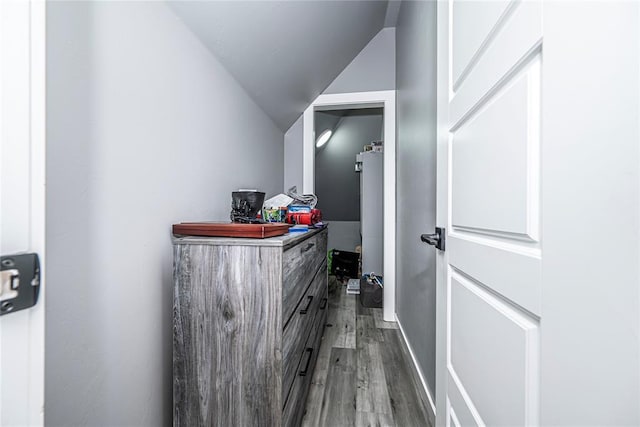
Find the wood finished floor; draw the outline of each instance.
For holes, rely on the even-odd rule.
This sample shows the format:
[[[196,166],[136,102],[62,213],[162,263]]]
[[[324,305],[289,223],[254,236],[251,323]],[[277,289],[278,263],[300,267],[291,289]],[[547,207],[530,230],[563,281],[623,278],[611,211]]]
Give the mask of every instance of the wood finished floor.
[[[303,426],[323,427],[354,426],[396,426],[401,427],[428,426],[426,399],[400,331],[395,322],[382,321],[382,309],[363,308],[357,296],[346,294],[346,286],[329,277],[329,309],[327,323],[306,405],[306,411],[302,422]]]

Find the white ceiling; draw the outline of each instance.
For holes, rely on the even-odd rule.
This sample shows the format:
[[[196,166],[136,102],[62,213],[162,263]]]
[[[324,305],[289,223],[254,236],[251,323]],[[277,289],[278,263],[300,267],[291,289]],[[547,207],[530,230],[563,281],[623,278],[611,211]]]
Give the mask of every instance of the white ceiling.
[[[281,130],[286,131],[306,108],[333,80],[384,26],[387,12],[387,1],[329,1],[325,0],[285,1],[169,1],[169,5],[183,21],[194,32],[244,88],[254,100],[273,120]]]

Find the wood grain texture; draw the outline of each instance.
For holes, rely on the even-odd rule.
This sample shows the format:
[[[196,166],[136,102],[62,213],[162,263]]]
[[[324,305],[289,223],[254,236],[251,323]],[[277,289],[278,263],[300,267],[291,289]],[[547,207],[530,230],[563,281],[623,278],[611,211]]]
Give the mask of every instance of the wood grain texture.
[[[313,376],[313,370],[316,365],[323,333],[323,327],[326,321],[326,310],[319,310],[316,314],[314,321],[313,331],[305,345],[305,349],[312,349],[311,353],[305,352],[306,354],[301,358],[300,363],[297,367],[293,384],[283,412],[284,426],[299,426],[304,415],[307,398]],[[307,362],[309,364],[307,375],[301,377],[300,372],[306,368]]]
[[[283,401],[286,401],[290,389],[295,377],[295,371],[305,353],[305,345],[314,325],[314,320],[326,291],[326,261],[321,266],[295,310],[289,322],[285,327],[283,334]],[[308,307],[305,313],[301,312]]]
[[[395,424],[391,415],[387,414],[372,413],[368,412],[356,411],[356,420],[355,427],[395,427]]]
[[[430,426],[426,414],[426,396],[423,392],[404,341],[395,323],[381,321],[382,308],[359,310],[358,296],[346,295],[344,284],[338,284],[330,277],[330,310],[316,365],[313,380],[310,386],[302,426],[334,426]],[[346,341],[342,328],[334,326],[344,323],[355,322],[355,375],[336,368],[335,351],[354,351],[340,347]],[[355,380],[355,405],[349,406],[354,384],[345,379]],[[341,414],[341,421],[334,414]],[[336,389],[341,386],[345,388],[341,391]],[[354,301],[353,306],[348,300]]]
[[[302,426],[320,426],[320,420],[328,373],[331,360],[331,356],[332,344],[335,340],[337,329],[333,326],[331,318],[335,310],[329,309],[326,322],[327,326],[324,330],[312,380],[309,389],[309,393],[306,404],[306,409],[304,417],[302,421]]]
[[[372,313],[376,324],[376,327],[382,329],[399,329],[397,322],[390,322],[384,321],[383,316],[382,310],[378,309],[372,309]]]
[[[292,385],[290,394],[291,398],[287,401],[283,410],[283,426],[294,426],[298,425],[297,421],[300,417],[304,409],[304,403],[300,403],[305,401],[311,380],[311,376],[300,376],[299,371],[300,365],[298,365],[294,381]],[[306,358],[310,357],[310,364],[314,362],[314,358],[317,358],[317,352],[313,352],[311,353],[306,353],[302,361],[301,359],[301,364],[306,364]]]
[[[283,254],[291,242],[295,243],[291,250],[316,236],[321,236],[315,256],[305,264],[292,262],[300,267],[311,264],[321,267],[326,257],[326,230],[309,232],[304,238],[280,238],[279,245],[272,242],[265,245],[246,244],[238,239],[227,239],[227,245],[222,238],[174,238],[174,426],[263,426],[298,425],[304,412],[305,400],[317,357],[328,309],[320,310],[322,299],[327,296],[326,263],[323,270],[317,270],[316,282],[310,286],[311,277],[302,274],[292,273],[303,280],[289,286],[314,292],[314,302],[310,308],[311,328],[303,328],[300,341],[314,348],[309,365],[309,374],[300,381],[297,393],[287,399],[293,409],[287,421],[283,417],[283,338],[284,320],[282,308],[283,298]],[[299,368],[303,360],[291,362]]]
[[[289,224],[274,224],[276,223],[260,224],[228,223],[204,222],[186,223],[174,224],[172,228],[173,234],[178,235],[203,236],[233,237],[252,238],[257,238],[262,239],[282,235],[288,233],[289,228]]]
[[[242,238],[192,236],[172,235],[172,241],[174,245],[179,244],[192,244],[203,245],[226,246],[257,246],[264,247],[264,246],[284,248],[286,250],[320,233],[326,232],[327,228],[322,229],[311,229],[307,232],[301,233],[288,233],[284,235],[262,239]]]
[[[280,310],[281,288],[280,249],[265,247],[180,245],[175,247],[174,350],[174,426],[210,425],[259,425],[266,420],[281,422],[281,338],[282,318]]]
[[[388,391],[387,381],[380,352],[380,346],[385,344],[383,338],[381,330],[377,329],[371,317],[362,317],[357,320],[358,337],[357,352],[357,377],[358,381],[357,398],[357,407],[359,411],[384,414],[391,416],[392,412],[391,403]]]
[[[341,348],[334,348],[331,349],[330,364],[320,418],[320,425],[325,426],[348,426],[355,425],[356,401],[356,371],[357,355],[355,349]]]
[[[343,325],[351,323],[350,318],[354,316],[349,310],[350,304],[348,299],[355,296],[346,296],[344,285],[337,282],[334,276],[329,276],[328,296],[329,300],[329,310],[327,314],[327,322],[314,373],[307,400],[305,415],[302,421],[302,426],[322,426],[321,419],[323,407],[332,402],[326,402],[326,385],[331,364],[331,353],[333,348],[344,344],[346,335],[343,329]],[[345,301],[341,300],[344,296]],[[355,324],[355,317],[353,323]]]
[[[290,318],[299,302],[302,298],[305,291],[299,284],[303,283],[307,284],[311,281],[321,264],[326,259],[327,237],[327,232],[320,232],[301,242],[295,246],[285,251],[283,257],[283,268],[282,303],[284,320],[285,325]]]
[[[428,417],[425,403],[419,396],[417,391],[420,386],[416,381],[412,368],[410,356],[399,330],[383,329],[382,333],[386,344],[380,347],[380,351],[384,368],[394,419],[397,426],[415,426],[426,425]]]
[[[364,315],[365,316],[356,316],[356,347],[359,348],[365,344],[384,343],[384,337],[381,329],[378,328],[373,317]]]
[[[356,315],[360,316],[362,315],[369,316],[373,316],[374,308],[364,307],[361,303],[360,299],[360,295],[356,295]]]
[[[334,342],[332,346],[338,348],[345,348],[356,349],[356,342],[355,295],[348,295],[343,291],[338,293],[337,298],[337,304],[334,304],[333,316],[330,323],[332,323],[337,332]]]

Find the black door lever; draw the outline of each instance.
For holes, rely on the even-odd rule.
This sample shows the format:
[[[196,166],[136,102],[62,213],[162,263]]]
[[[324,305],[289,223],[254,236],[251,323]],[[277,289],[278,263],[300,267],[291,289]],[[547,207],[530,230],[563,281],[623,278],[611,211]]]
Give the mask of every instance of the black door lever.
[[[420,237],[422,241],[430,245],[434,246],[441,251],[445,251],[445,233],[446,235],[445,229],[440,227],[435,228],[436,233],[432,234],[422,234]]]

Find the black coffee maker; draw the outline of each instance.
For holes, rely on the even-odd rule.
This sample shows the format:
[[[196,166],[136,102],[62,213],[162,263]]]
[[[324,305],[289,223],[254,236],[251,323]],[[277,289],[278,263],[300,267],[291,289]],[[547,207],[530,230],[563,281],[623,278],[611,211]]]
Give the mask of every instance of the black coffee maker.
[[[264,221],[258,218],[257,215],[262,208],[265,197],[265,193],[256,191],[232,191],[231,221],[235,223],[263,223]]]

